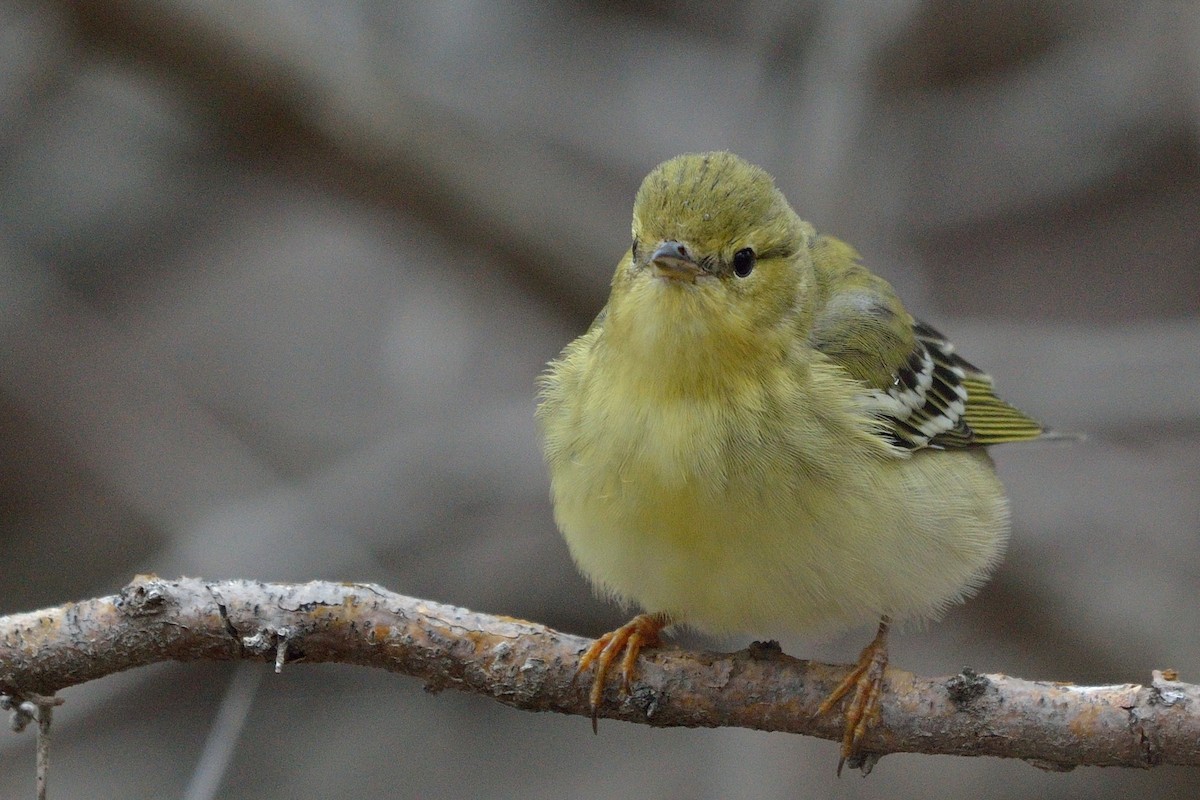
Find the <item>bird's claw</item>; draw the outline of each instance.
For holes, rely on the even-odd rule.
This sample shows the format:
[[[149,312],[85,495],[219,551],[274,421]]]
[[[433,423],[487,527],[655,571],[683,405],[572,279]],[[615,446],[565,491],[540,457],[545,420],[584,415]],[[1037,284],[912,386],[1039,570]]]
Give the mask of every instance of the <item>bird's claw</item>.
[[[670,624],[670,618],[663,614],[640,614],[621,627],[600,637],[581,655],[575,675],[576,677],[595,663],[596,669],[589,695],[593,730],[598,731],[598,710],[603,697],[609,674],[618,656],[622,656],[619,668],[622,676],[622,691],[628,695],[636,669],[636,662],[641,650],[647,646],[653,647],[659,643],[659,635],[663,628]]]
[[[874,763],[869,754],[862,751],[862,744],[879,715],[879,702],[882,695],[882,687],[888,661],[887,642],[889,621],[886,617],[881,621],[877,635],[861,653],[858,663],[824,701],[818,709],[817,714],[828,714],[853,688],[854,694],[844,714],[845,725],[837,771],[840,777],[844,765],[849,761],[852,767],[858,766],[869,772]]]

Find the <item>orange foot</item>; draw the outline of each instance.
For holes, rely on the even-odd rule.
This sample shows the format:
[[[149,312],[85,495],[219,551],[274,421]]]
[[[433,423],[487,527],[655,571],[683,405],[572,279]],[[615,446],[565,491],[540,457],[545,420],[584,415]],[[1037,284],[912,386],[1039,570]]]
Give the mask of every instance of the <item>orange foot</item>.
[[[602,636],[593,643],[581,657],[576,672],[577,676],[595,662],[596,670],[590,693],[593,732],[597,731],[598,707],[603,697],[608,675],[617,657],[624,651],[620,666],[623,682],[623,690],[628,694],[632,678],[636,671],[636,662],[641,649],[646,646],[654,647],[659,644],[659,633],[673,622],[670,616],[664,613],[640,614],[621,627]]]
[[[851,760],[852,766],[862,758],[861,744],[867,733],[878,718],[879,703],[882,693],[882,683],[888,660],[887,641],[890,619],[885,615],[881,620],[877,634],[862,652],[857,665],[819,707],[817,714],[828,714],[838,702],[854,688],[854,696],[845,713],[845,728],[837,770],[839,777],[846,760]]]

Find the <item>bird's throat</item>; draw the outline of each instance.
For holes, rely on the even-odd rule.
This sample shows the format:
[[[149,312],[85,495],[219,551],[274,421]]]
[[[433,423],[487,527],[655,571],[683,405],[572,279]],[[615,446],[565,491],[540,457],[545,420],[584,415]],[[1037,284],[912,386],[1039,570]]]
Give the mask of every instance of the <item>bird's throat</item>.
[[[734,325],[711,298],[689,286],[665,286],[627,298],[628,302],[613,310],[606,324],[606,348],[611,367],[639,385],[647,393],[669,396],[727,394],[730,387],[742,385],[767,352],[763,341]]]

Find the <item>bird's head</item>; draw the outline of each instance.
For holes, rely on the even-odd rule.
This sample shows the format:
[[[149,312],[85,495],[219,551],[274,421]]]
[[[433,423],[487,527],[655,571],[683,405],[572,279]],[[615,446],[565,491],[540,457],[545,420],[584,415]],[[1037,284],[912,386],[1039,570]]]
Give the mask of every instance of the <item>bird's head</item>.
[[[807,246],[813,230],[796,215],[766,172],[727,152],[682,155],[662,163],[646,177],[637,194],[633,215],[633,245],[614,274],[608,319],[637,329],[629,333],[665,353],[673,343],[687,348],[730,347],[745,348],[804,311],[804,299],[813,275]]]

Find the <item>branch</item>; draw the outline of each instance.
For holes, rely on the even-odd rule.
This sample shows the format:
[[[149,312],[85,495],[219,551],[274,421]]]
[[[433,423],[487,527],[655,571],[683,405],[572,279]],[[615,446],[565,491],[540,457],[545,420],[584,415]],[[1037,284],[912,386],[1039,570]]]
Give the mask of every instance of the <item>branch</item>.
[[[486,695],[515,708],[589,716],[586,680],[574,681],[577,658],[590,641],[517,619],[493,616],[391,593],[375,585],[316,582],[298,585],[138,576],[117,595],[0,618],[0,692],[16,697],[43,695],[120,671],[163,661],[254,659],[276,664],[337,662],[375,667],[423,678],[430,692],[450,688]],[[866,747],[873,754],[905,752],[1022,758],[1047,769],[1069,769],[1077,765],[1150,766],[1161,764],[1200,765],[1200,687],[1177,682],[1173,673],[1154,673],[1153,684],[1087,687],[965,672],[951,677],[927,678],[889,668],[879,723],[868,736]],[[665,648],[644,653],[631,694],[611,686],[599,716],[656,726],[741,727],[841,739],[842,719],[815,715],[816,708],[843,676],[847,667],[793,659],[774,646],[760,644],[733,654],[701,653]]]

